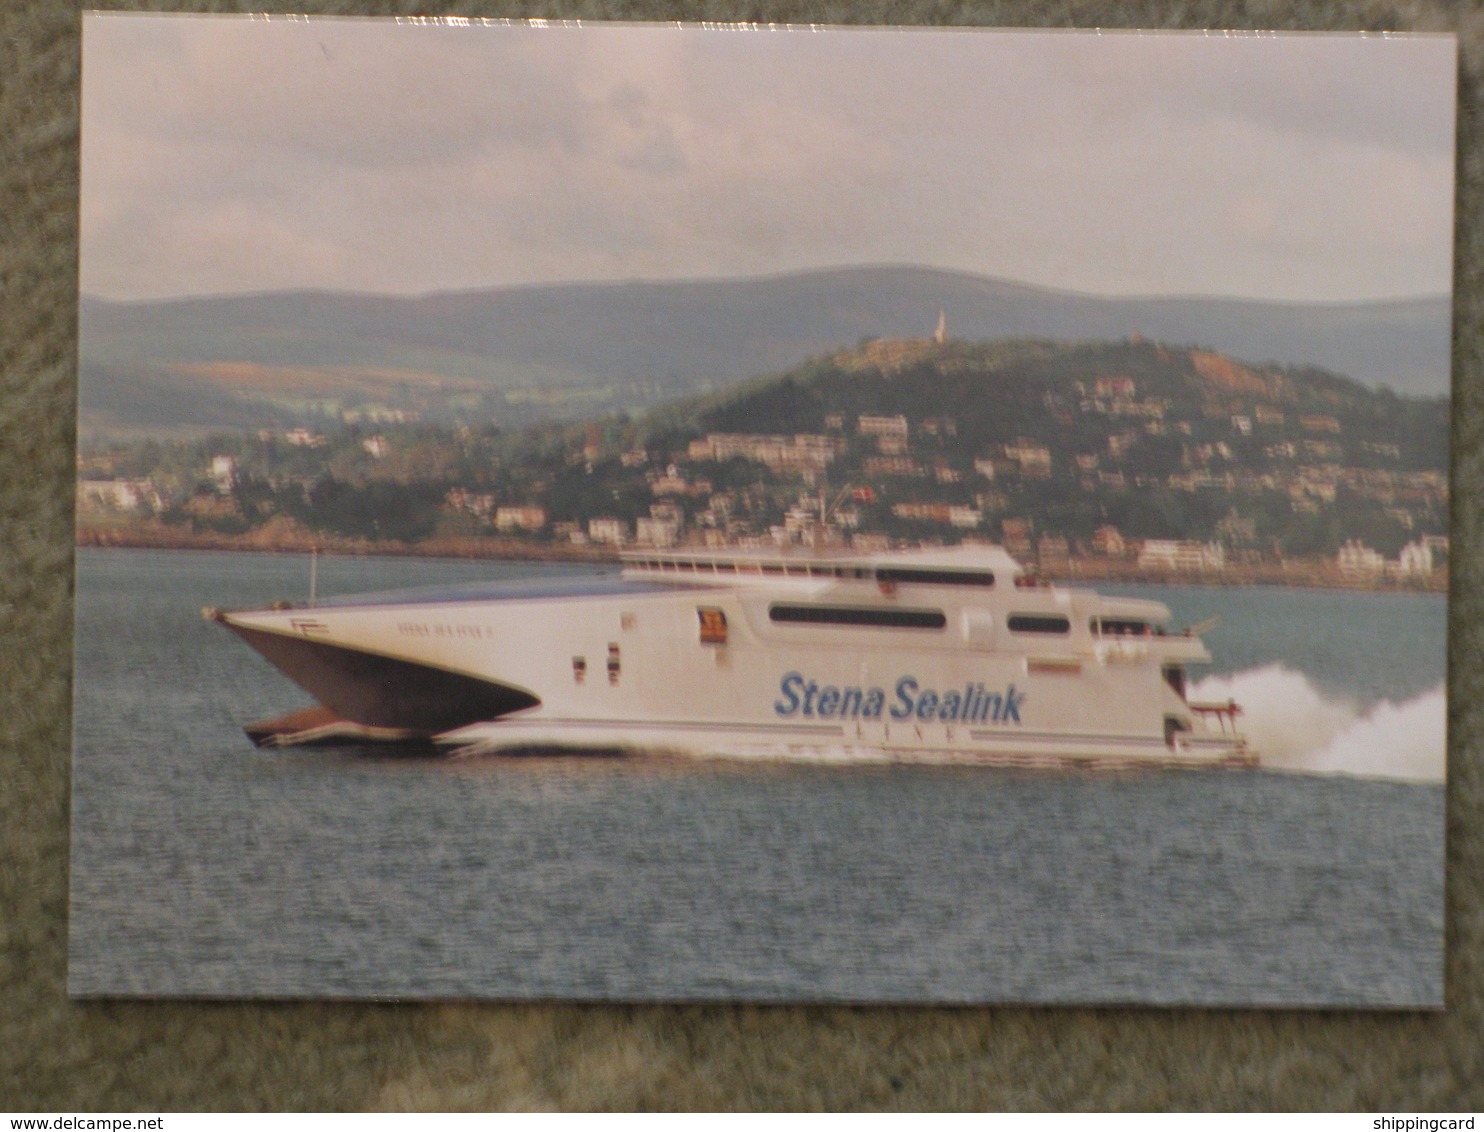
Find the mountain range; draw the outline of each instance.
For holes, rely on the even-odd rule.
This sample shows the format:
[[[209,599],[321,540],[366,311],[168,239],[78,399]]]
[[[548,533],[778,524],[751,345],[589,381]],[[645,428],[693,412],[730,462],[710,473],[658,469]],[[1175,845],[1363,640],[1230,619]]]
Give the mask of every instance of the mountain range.
[[[1083,341],[1134,337],[1206,348],[1256,364],[1318,367],[1405,394],[1434,396],[1448,393],[1451,311],[1448,296],[1350,304],[1305,304],[1194,297],[1110,298],[1052,290],[994,278],[916,267],[859,267],[760,278],[529,286],[410,297],[307,291],[140,302],[83,297],[80,312],[80,425],[85,436],[312,423],[329,419],[490,419],[513,425],[538,418],[641,409],[664,400],[724,387],[744,378],[777,372],[870,338],[927,338],[943,311],[949,338],[974,341],[1013,338]]]

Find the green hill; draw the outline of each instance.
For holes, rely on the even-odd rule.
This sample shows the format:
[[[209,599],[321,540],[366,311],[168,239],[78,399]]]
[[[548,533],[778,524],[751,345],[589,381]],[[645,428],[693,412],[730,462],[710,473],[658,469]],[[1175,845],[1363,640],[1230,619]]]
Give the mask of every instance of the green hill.
[[[655,416],[655,436],[676,451],[682,439],[714,433],[833,436],[839,452],[820,477],[834,490],[853,484],[871,489],[866,522],[903,537],[953,537],[969,529],[1003,536],[1009,517],[1033,534],[1050,534],[1086,544],[1105,525],[1137,538],[1221,539],[1236,548],[1297,554],[1331,553],[1347,538],[1360,538],[1390,554],[1411,538],[1447,530],[1448,399],[1405,397],[1314,368],[1249,366],[1219,354],[1136,341],[1066,344],[1041,341],[936,344],[918,340],[873,342],[719,396],[678,404]],[[955,532],[941,514],[917,505],[962,506],[965,528]],[[876,432],[900,418],[899,437]]]
[[[1347,540],[1358,539],[1393,559],[1406,542],[1447,534],[1449,403],[1444,397],[1407,397],[1316,368],[1245,364],[1223,354],[1131,339],[1076,343],[1021,339],[978,342],[878,338],[720,393],[677,399],[640,416],[623,413],[509,429],[380,423],[307,438],[240,430],[187,444],[84,445],[85,476],[142,480],[154,514],[167,523],[239,535],[280,520],[346,537],[376,539],[393,530],[476,539],[495,534],[500,507],[540,511],[529,538],[563,541],[598,518],[666,524],[680,538],[764,539],[817,522],[820,499],[834,500],[831,518],[863,534],[937,542],[976,536],[1002,541],[1024,560],[1100,550],[1121,540],[1181,539],[1220,543],[1233,562],[1266,563],[1306,556],[1330,559]],[[230,494],[210,466],[232,460]]]

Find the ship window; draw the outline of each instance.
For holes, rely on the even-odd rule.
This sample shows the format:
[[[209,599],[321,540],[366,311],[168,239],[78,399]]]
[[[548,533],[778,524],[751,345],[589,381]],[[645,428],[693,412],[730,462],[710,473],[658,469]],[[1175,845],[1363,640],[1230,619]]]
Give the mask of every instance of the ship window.
[[[944,629],[947,616],[940,610],[863,607],[836,607],[805,605],[772,605],[769,611],[770,619],[776,623],[926,629]]]
[[[1022,614],[1012,614],[1007,618],[1006,625],[1011,632],[1064,635],[1070,631],[1070,623],[1067,617],[1060,615]]]
[[[1163,669],[1163,677],[1168,686],[1182,699],[1186,699],[1185,678],[1185,670],[1178,666],[1169,666]]]
[[[994,573],[986,571],[973,571],[901,568],[894,567],[877,569],[876,574],[877,582],[912,583],[990,587],[994,584]]]
[[[724,562],[715,563],[716,572],[721,573],[737,573],[737,568],[734,563]]]
[[[1091,631],[1096,634],[1116,636],[1139,636],[1148,635],[1151,631],[1150,623],[1144,620],[1116,618],[1095,618],[1090,621]]]
[[[785,570],[784,566],[780,564],[765,563],[760,567],[763,574],[783,574]]]

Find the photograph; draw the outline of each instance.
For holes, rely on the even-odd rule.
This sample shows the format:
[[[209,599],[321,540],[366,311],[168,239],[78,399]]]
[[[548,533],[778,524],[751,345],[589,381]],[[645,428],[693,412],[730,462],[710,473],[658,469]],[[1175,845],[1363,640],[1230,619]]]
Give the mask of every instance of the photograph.
[[[73,997],[1096,1005],[1441,1009],[1443,986],[1456,39],[1445,34],[1136,32],[97,13],[83,15],[72,845],[68,982]]]

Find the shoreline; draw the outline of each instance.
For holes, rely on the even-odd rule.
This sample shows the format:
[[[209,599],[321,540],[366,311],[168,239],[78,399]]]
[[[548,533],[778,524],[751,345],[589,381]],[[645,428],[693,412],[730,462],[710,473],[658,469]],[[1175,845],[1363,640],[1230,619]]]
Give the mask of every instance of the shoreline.
[[[611,547],[540,543],[519,539],[442,537],[411,544],[393,540],[374,541],[331,536],[317,537],[306,531],[251,532],[240,535],[188,531],[161,525],[118,527],[79,527],[74,530],[76,548],[222,551],[308,554],[314,551],[331,555],[614,564],[620,561],[618,551]],[[1072,557],[1056,568],[1037,571],[1047,581],[1070,583],[1095,582],[1232,587],[1258,586],[1388,593],[1448,594],[1450,576],[1446,567],[1426,578],[1405,581],[1343,574],[1331,559],[1236,564],[1200,571],[1147,570],[1126,559]]]
[[[210,550],[262,553],[320,553],[347,556],[371,556],[520,561],[618,563],[618,553],[606,547],[532,543],[521,539],[438,537],[411,544],[395,540],[373,540],[314,535],[307,531],[275,532],[269,538],[253,532],[241,535],[188,531],[161,525],[122,527],[76,527],[74,546],[107,549]]]
[[[1276,562],[1231,564],[1217,569],[1186,571],[1142,569],[1130,560],[1076,557],[1067,560],[1065,568],[1040,570],[1040,575],[1052,581],[1073,584],[1084,582],[1117,582],[1166,585],[1203,585],[1236,588],[1254,586],[1388,593],[1428,593],[1447,596],[1449,590],[1449,571],[1445,566],[1427,577],[1402,580],[1382,576],[1346,574],[1331,559],[1299,559]]]

